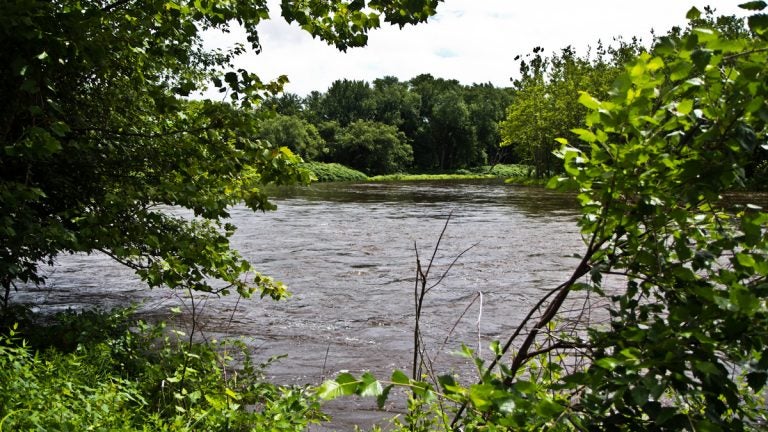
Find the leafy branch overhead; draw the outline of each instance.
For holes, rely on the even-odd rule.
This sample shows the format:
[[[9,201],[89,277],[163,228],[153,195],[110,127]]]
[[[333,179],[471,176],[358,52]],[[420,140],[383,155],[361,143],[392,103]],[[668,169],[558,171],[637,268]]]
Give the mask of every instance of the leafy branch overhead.
[[[243,202],[253,210],[273,209],[264,192],[264,185],[309,181],[309,174],[297,166],[301,159],[285,148],[279,148],[257,138],[259,115],[253,108],[268,95],[278,94],[287,78],[265,83],[253,72],[234,68],[234,58],[250,49],[259,52],[258,24],[271,17],[265,1],[74,1],[13,0],[0,3],[0,77],[0,224],[0,284],[5,290],[5,302],[16,281],[43,283],[38,266],[61,253],[101,251],[136,270],[150,286],[184,286],[207,291],[235,289],[245,295],[257,289],[276,298],[284,294],[284,287],[258,274],[245,283],[241,276],[252,272],[251,266],[228,245],[234,228],[226,223],[229,206]],[[379,26],[379,19],[400,25],[421,22],[434,13],[438,0],[403,0],[382,2],[284,1],[280,7],[285,20],[299,21],[307,31],[342,49],[364,45],[367,32]],[[242,25],[248,33],[249,49],[243,43],[228,50],[205,50],[200,33],[211,28],[226,31],[235,23]],[[190,100],[185,97],[199,93],[213,85],[233,104]],[[190,209],[195,218],[179,215],[178,209]]]

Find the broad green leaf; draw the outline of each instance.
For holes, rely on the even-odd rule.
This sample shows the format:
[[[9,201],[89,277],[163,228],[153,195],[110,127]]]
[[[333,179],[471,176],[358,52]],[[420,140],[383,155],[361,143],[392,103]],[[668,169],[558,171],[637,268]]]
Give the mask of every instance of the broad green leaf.
[[[401,385],[408,385],[410,382],[410,378],[403,372],[399,370],[395,370],[392,375],[390,380],[394,383]]]
[[[641,407],[645,405],[649,401],[649,397],[650,391],[646,388],[641,386],[633,387],[630,393],[633,400],[637,405]]]
[[[543,398],[535,407],[537,413],[547,418],[555,418],[566,409],[564,406],[548,398]]]
[[[391,384],[384,387],[383,390],[379,396],[378,394],[377,401],[377,406],[379,409],[383,409],[388,399],[389,394],[394,385]]]
[[[357,390],[356,393],[362,396],[380,396],[383,392],[383,388],[381,384],[373,375],[367,372],[362,375],[361,380],[362,381]]]
[[[685,99],[687,100],[680,101],[677,105],[677,110],[680,114],[685,115],[689,114],[693,109],[693,100],[689,99]]]
[[[349,373],[342,373],[333,380],[326,380],[318,389],[318,396],[324,399],[333,399],[340,396],[348,396],[356,393],[358,389],[358,385],[362,382]]]
[[[753,268],[756,266],[756,262],[753,256],[747,253],[736,253],[735,257],[738,264],[744,267]]]
[[[585,129],[577,128],[570,131],[577,135],[583,141],[590,143],[595,142],[597,139],[596,135],[592,131]]]
[[[599,367],[609,371],[613,370],[620,365],[622,365],[620,361],[614,358],[610,357],[606,357],[596,360],[595,364]]]
[[[593,110],[597,110],[599,107],[599,101],[587,93],[585,92],[580,92],[580,95],[578,99],[578,102],[587,108]]]

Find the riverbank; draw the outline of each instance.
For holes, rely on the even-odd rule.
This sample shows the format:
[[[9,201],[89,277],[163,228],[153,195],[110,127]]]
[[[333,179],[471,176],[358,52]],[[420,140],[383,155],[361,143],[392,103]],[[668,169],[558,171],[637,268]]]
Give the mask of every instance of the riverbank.
[[[511,183],[520,184],[543,184],[541,180],[530,177],[531,169],[528,165],[514,164],[498,164],[443,172],[423,173],[397,173],[373,176],[368,176],[364,173],[336,163],[309,162],[302,165],[314,174],[318,182],[329,182],[350,181],[365,182],[412,181],[459,180],[475,180],[497,178],[503,178]]]

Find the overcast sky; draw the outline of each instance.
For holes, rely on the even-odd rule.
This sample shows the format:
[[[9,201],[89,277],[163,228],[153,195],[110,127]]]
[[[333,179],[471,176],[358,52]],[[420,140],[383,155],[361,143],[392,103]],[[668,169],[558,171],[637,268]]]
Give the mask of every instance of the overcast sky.
[[[354,49],[342,53],[283,21],[279,14],[279,0],[270,0],[273,19],[260,25],[260,36],[264,52],[258,55],[249,54],[240,58],[237,65],[256,73],[266,82],[284,73],[290,79],[284,90],[304,95],[313,90],[325,92],[334,80],[344,78],[370,81],[388,75],[407,80],[421,73],[429,73],[437,77],[456,79],[465,84],[489,82],[500,87],[509,86],[511,76],[517,76],[518,65],[514,56],[527,53],[535,46],[542,46],[550,53],[571,44],[582,55],[599,40],[609,42],[618,35],[628,39],[636,35],[646,42],[650,40],[650,29],[662,33],[675,25],[685,25],[685,13],[694,5],[701,9],[708,4],[714,6],[720,14],[745,15],[736,5],[747,0],[644,0],[640,1],[606,0],[447,0],[439,6],[437,14],[426,24],[399,29],[388,25],[371,33],[367,47]],[[207,35],[206,40],[210,45],[224,47],[232,44],[235,39],[245,42],[243,33],[236,29],[228,36]]]

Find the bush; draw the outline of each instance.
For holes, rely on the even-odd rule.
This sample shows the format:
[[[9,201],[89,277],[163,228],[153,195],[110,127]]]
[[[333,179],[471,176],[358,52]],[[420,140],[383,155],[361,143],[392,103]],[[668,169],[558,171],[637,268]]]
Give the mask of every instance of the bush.
[[[124,330],[117,338],[111,335],[117,329],[126,327],[128,322],[124,310],[113,313],[88,312],[79,314],[69,313],[57,316],[51,326],[24,329],[25,334],[38,335],[63,324],[83,337],[71,353],[52,347],[45,349],[30,345],[20,338],[18,325],[0,338],[0,430],[46,430],[69,431],[90,430],[119,431],[138,430],[177,431],[218,430],[297,431],[325,419],[314,394],[304,387],[275,385],[264,381],[263,371],[274,359],[256,366],[244,344],[235,341],[207,344],[181,342],[184,333],[176,331],[166,332],[163,325],[149,325],[139,321],[134,331]],[[96,321],[106,323],[101,333],[92,324]],[[238,358],[238,367],[235,371],[235,354]]]
[[[319,182],[350,181],[367,181],[368,177],[363,173],[340,164],[336,163],[309,162],[302,164],[302,167],[312,172]]]

